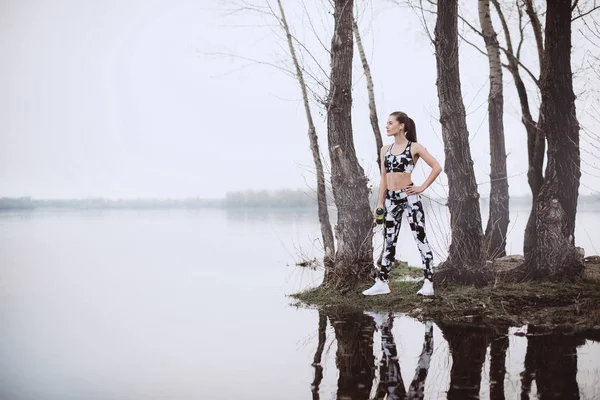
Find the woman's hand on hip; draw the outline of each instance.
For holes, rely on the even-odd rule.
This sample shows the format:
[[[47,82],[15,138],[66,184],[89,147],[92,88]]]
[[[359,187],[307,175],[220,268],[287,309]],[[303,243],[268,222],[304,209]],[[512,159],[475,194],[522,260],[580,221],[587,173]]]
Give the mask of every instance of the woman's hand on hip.
[[[422,193],[425,189],[425,187],[421,186],[409,186],[404,190],[409,194],[414,195]]]

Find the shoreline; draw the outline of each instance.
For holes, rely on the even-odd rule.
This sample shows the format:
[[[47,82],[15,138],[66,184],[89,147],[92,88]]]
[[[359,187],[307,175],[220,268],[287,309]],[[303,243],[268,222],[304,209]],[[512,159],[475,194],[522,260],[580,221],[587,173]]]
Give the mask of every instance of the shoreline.
[[[387,295],[371,296],[363,296],[361,292],[371,285],[366,283],[344,295],[331,288],[319,287],[290,295],[297,307],[338,308],[356,311],[367,311],[400,313],[422,320],[430,319],[486,325],[512,326],[535,325],[546,329],[573,332],[600,329],[600,262],[587,262],[584,278],[577,283],[537,281],[518,283],[497,283],[478,288],[451,284],[436,287],[436,296],[422,298],[416,294],[422,283],[403,279],[407,267],[393,268],[390,280],[391,293]],[[409,270],[413,269],[421,275],[421,269],[408,267]]]

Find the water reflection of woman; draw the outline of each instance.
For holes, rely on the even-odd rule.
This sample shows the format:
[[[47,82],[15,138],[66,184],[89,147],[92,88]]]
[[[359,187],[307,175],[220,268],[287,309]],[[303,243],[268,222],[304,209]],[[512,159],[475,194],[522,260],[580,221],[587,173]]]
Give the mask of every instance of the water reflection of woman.
[[[408,398],[409,400],[416,399],[424,399],[424,394],[425,382],[428,372],[433,351],[433,325],[431,321],[425,321],[425,334],[423,346],[421,354],[420,354],[414,378],[409,388]]]
[[[382,357],[380,369],[380,380],[377,392],[377,398],[398,399],[420,400],[424,398],[425,381],[427,376],[433,351],[434,344],[433,339],[433,325],[431,321],[424,322],[425,331],[422,351],[419,357],[414,377],[409,387],[408,394],[405,388],[401,373],[395,340],[392,332],[393,324],[393,316],[391,315],[385,320],[381,314],[367,313],[374,319],[381,332],[381,339]]]
[[[397,239],[401,224],[402,216],[405,212],[416,243],[421,255],[424,273],[424,285],[416,294],[427,296],[434,295],[433,282],[433,255],[425,233],[425,217],[420,194],[432,184],[442,170],[441,166],[422,144],[417,143],[416,127],[414,121],[402,112],[394,112],[389,117],[386,128],[387,136],[394,136],[394,143],[381,149],[381,178],[377,208],[385,212],[385,228],[384,249],[381,268],[375,283],[372,287],[364,291],[363,295],[377,295],[390,293],[388,281],[391,268],[395,259]],[[432,169],[427,179],[419,186],[415,186],[411,179],[411,175],[416,163],[421,157]]]

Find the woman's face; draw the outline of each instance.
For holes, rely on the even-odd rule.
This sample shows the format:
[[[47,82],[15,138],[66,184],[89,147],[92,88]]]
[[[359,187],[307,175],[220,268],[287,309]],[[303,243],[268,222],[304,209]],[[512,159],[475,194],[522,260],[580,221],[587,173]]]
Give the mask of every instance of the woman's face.
[[[404,124],[399,123],[396,118],[396,117],[391,115],[388,119],[386,127],[386,130],[387,136],[395,136],[403,132],[404,128]]]

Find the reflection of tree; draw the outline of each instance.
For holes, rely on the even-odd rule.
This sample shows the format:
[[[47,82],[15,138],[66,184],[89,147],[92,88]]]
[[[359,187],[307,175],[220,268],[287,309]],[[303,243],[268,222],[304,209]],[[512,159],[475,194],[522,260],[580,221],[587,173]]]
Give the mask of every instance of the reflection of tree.
[[[319,386],[323,377],[323,370],[320,364],[325,345],[327,317],[333,326],[337,343],[336,363],[339,373],[337,399],[369,399],[375,374],[375,360],[373,352],[373,336],[376,322],[381,331],[382,357],[380,367],[380,378],[376,399],[424,399],[424,387],[434,347],[433,336],[433,324],[428,321],[425,325],[424,343],[413,380],[407,391],[403,383],[393,331],[393,316],[381,317],[375,314],[369,316],[362,313],[336,310],[319,311],[318,345],[314,358],[315,375],[312,385],[313,399],[319,399]],[[452,358],[452,365],[450,373],[450,387],[447,393],[447,400],[479,399],[482,369],[488,345],[490,346],[490,400],[505,400],[504,383],[506,372],[505,362],[509,343],[506,329],[452,323],[448,324],[437,323],[447,341]],[[579,399],[579,390],[577,382],[577,347],[585,343],[585,336],[555,335],[534,327],[529,327],[528,343],[521,383],[521,400],[529,400],[533,381],[536,380],[537,398],[541,400],[559,399],[563,400]]]
[[[506,354],[509,344],[507,332],[493,340],[490,346],[490,400],[505,400],[504,387],[504,381],[506,373],[506,365],[505,367]]]
[[[311,385],[311,389],[313,397],[313,400],[319,400],[319,386],[323,378],[323,368],[321,364],[322,355],[325,345],[326,337],[327,319],[327,315],[321,309],[318,312],[319,317],[318,340],[318,344],[313,361],[313,365],[315,369],[315,374],[314,379]]]
[[[532,380],[536,381],[538,396],[539,400],[556,399],[566,400],[579,399],[579,390],[576,378],[577,372],[577,346],[584,344],[583,339],[565,335],[549,335],[534,327],[529,327],[527,352],[521,381],[522,385],[521,399],[528,400],[531,388]]]
[[[425,333],[423,346],[413,380],[409,388],[408,399],[413,400],[417,399],[420,400],[424,398],[425,380],[427,376],[431,359],[433,352],[433,325],[431,321],[427,321],[425,324]]]
[[[442,324],[438,324],[442,332],[448,343],[453,362],[450,375],[450,386],[447,396],[447,400],[455,400],[478,399],[480,390],[481,378],[481,373],[486,353],[487,346],[490,340],[491,334],[491,330],[487,328],[469,325],[455,324]]]
[[[336,362],[339,373],[337,399],[369,399],[371,389],[374,376],[374,365],[373,342],[374,324],[372,319],[361,312],[341,312],[334,310],[327,313],[333,326],[337,343]]]

